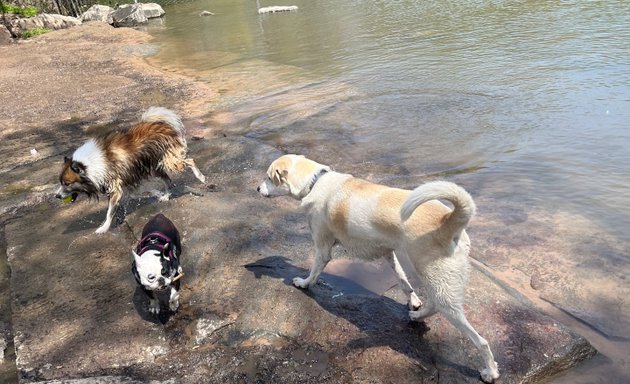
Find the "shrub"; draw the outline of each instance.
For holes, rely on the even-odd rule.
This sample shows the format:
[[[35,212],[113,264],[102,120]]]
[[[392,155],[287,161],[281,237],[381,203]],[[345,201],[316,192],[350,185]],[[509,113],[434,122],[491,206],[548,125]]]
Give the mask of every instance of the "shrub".
[[[22,38],[26,39],[29,38],[33,37],[38,36],[51,31],[50,29],[42,27],[37,27],[28,29],[22,31]]]
[[[0,6],[1,7],[0,11],[7,13],[19,15],[25,17],[31,17],[37,15],[39,12],[37,8],[33,6],[22,7],[11,5],[3,5],[5,6]]]

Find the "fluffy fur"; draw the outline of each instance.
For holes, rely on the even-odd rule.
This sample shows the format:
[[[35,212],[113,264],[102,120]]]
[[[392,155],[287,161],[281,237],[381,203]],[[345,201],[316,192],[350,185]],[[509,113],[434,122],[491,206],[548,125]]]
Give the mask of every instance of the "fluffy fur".
[[[440,181],[425,184],[412,191],[383,186],[333,171],[327,166],[297,155],[285,155],[274,161],[267,170],[267,178],[258,188],[259,193],[267,197],[287,195],[298,199],[308,215],[309,222],[316,249],[316,255],[308,278],[293,278],[293,285],[306,289],[314,284],[330,259],[333,245],[340,242],[351,256],[367,260],[384,257],[388,260],[398,276],[401,288],[409,296],[410,316],[412,320],[420,320],[439,312],[468,337],[480,351],[485,367],[481,372],[482,379],[488,383],[499,377],[498,368],[487,341],[476,332],[466,319],[463,307],[465,286],[469,272],[468,254],[471,243],[464,229],[475,212],[475,205],[470,195],[462,188],[450,182]],[[409,260],[426,288],[428,296],[423,304],[416,295],[400,263],[401,258]],[[452,210],[437,199],[449,200],[454,206]]]
[[[141,122],[127,130],[115,130],[90,139],[77,149],[70,158],[65,157],[60,177],[60,187],[55,195],[62,200],[71,195],[73,202],[81,192],[90,197],[98,197],[99,192],[109,196],[109,205],[104,223],[95,231],[102,234],[108,230],[123,194],[123,188],[136,186],[143,180],[152,176],[160,177],[166,185],[166,192],[162,199],[168,199],[171,182],[169,174],[180,173],[188,166],[201,182],[205,182],[205,178],[196,166],[193,159],[186,157],[187,149],[184,127],[180,118],[173,111],[159,107],[151,107],[142,115]]]
[[[132,272],[137,282],[150,300],[149,312],[156,314],[160,313],[160,303],[154,292],[169,289],[169,308],[173,313],[179,308],[179,298],[180,280],[173,282],[176,276],[182,273],[182,269],[179,263],[182,248],[179,232],[173,223],[162,214],[157,214],[143,228],[141,240],[132,251],[134,259],[132,266]]]

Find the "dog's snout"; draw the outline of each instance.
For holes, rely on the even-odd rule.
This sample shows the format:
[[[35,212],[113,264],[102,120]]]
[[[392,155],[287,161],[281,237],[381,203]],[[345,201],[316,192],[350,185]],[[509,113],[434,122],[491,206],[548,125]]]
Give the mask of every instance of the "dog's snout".
[[[55,196],[56,198],[61,199],[62,199],[62,195],[59,193],[58,192]]]
[[[154,274],[149,274],[147,277],[147,279],[151,282],[155,281],[156,277]]]
[[[260,186],[257,187],[257,192],[260,192]]]
[[[159,287],[160,285],[161,287],[165,285],[165,279],[162,277],[161,276],[158,280]]]

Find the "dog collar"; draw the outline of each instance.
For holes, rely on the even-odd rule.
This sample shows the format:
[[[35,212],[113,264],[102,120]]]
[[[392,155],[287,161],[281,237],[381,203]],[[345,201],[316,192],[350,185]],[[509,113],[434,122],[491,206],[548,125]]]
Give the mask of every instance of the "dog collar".
[[[322,168],[319,172],[314,175],[309,185],[305,190],[304,196],[308,195],[312,190],[317,182],[321,177],[321,176],[329,171],[330,170],[326,168]]]

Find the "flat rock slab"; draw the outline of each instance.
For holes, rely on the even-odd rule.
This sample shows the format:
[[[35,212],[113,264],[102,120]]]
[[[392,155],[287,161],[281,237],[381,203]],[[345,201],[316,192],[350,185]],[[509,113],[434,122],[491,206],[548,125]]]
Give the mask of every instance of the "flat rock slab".
[[[298,203],[287,198],[267,199],[257,196],[252,163],[240,183],[228,177],[215,178],[230,162],[223,151],[223,160],[210,162],[211,153],[220,146],[250,149],[250,142],[227,143],[198,141],[191,144],[193,155],[210,180],[232,181],[212,192],[187,175],[180,194],[168,202],[158,202],[155,198],[137,194],[127,202],[126,220],[101,237],[93,233],[104,217],[107,202],[79,201],[73,205],[43,204],[41,208],[6,225],[9,261],[12,269],[11,285],[18,368],[22,382],[28,382],[104,376],[129,380],[172,380],[179,382],[241,383],[246,382],[354,383],[377,382],[416,383],[422,382],[479,383],[480,358],[473,344],[438,315],[421,324],[407,320],[406,300],[396,287],[380,295],[356,289],[354,281],[324,273],[318,284],[310,291],[299,290],[290,284],[292,277],[306,275],[313,251],[305,216],[299,210]],[[496,285],[490,278],[474,269],[467,292],[467,318],[489,342],[501,369],[501,383],[537,382],[595,353],[588,343],[548,317],[540,314]],[[156,317],[147,312],[148,301],[137,288],[130,272],[131,257],[129,251],[147,220],[160,211],[172,220],[182,233],[184,274],[180,309],[176,314],[162,313]],[[260,163],[268,163],[275,154],[270,150],[260,150]],[[185,186],[196,192],[187,195]]]

